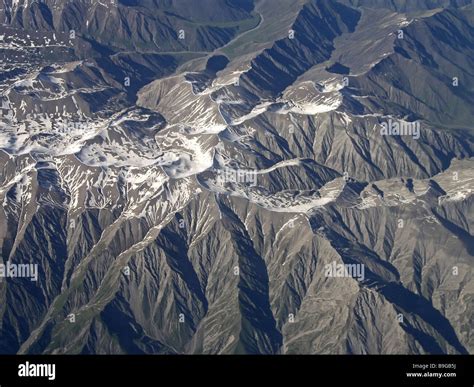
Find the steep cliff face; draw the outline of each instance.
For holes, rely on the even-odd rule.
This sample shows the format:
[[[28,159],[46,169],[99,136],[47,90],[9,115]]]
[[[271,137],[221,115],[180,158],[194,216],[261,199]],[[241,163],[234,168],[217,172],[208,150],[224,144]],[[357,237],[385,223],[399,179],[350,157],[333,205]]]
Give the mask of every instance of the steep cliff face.
[[[370,1],[298,1],[284,8],[279,1],[206,1],[199,7],[187,0],[53,1],[4,1],[0,13],[0,108],[0,247],[5,275],[0,278],[0,353],[38,353],[287,354],[473,353],[474,188],[473,115],[474,83],[474,8],[469,1],[390,1],[378,8]],[[9,268],[27,264],[38,269],[35,281],[25,265],[23,274],[7,275]]]

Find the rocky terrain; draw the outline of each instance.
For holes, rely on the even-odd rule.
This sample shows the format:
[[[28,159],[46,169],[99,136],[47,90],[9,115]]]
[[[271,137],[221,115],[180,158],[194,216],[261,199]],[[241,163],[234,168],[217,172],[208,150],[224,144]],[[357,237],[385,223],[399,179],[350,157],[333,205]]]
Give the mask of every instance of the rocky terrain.
[[[38,265],[38,280],[0,273],[0,354],[465,354],[474,352],[474,6],[470,0],[204,0],[197,6],[193,0],[0,0],[0,250],[4,265]]]

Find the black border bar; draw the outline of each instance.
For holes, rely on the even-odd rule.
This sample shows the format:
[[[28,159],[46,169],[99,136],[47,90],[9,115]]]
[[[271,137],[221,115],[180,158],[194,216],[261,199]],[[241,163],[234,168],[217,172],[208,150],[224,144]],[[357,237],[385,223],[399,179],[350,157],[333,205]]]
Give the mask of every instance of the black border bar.
[[[347,382],[353,385],[376,385],[415,386],[419,385],[440,386],[474,386],[474,364],[473,357],[468,355],[425,355],[421,356],[407,355],[276,355],[272,356],[254,355],[171,355],[119,355],[115,356],[101,355],[60,355],[32,356],[0,355],[0,387],[8,387],[28,385],[35,386],[67,386],[80,385],[84,386],[113,385],[149,386],[174,385],[179,386],[189,382],[195,385],[207,384],[216,384],[223,386],[239,383],[251,384],[262,383],[266,386],[270,383],[315,386],[342,385]],[[20,377],[18,373],[20,364],[55,364],[55,380],[49,380],[45,377]],[[427,375],[408,378],[407,373],[455,373],[455,376],[436,377]]]

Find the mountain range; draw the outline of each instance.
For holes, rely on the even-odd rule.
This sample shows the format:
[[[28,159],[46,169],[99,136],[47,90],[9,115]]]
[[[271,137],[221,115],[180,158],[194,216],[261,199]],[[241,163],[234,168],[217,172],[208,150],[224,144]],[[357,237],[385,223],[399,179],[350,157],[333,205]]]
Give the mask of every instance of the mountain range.
[[[474,351],[474,6],[470,0],[44,0],[0,0],[0,250],[4,265],[36,265],[38,280],[4,274],[0,281],[0,354],[468,354]]]

